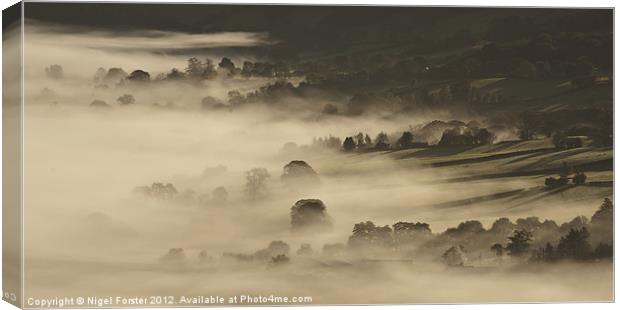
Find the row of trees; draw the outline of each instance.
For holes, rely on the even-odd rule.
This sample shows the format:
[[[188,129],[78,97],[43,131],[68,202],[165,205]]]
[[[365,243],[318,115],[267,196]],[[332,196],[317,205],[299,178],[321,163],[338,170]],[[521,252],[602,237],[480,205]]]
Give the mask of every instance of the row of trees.
[[[391,146],[389,136],[384,132],[378,133],[374,140],[367,134],[360,132],[357,135],[346,137],[342,145],[342,149],[346,152],[370,150],[386,150],[391,148],[398,149],[405,149],[415,147],[423,147],[427,146],[427,142],[414,142],[415,138],[411,131],[405,131],[395,142],[394,146]]]
[[[217,65],[213,60],[207,58],[203,60],[193,57],[187,60],[187,66],[181,70],[174,68],[165,73],[161,73],[154,77],[153,81],[199,81],[213,79],[218,77],[229,78],[234,76],[251,77],[267,77],[271,78],[288,77],[291,75],[289,68],[283,63],[254,62],[244,61],[242,68],[237,67],[231,59],[227,57],[223,57]],[[111,86],[119,84],[135,82],[140,83],[149,82],[152,78],[150,73],[143,70],[135,70],[130,73],[125,72],[122,68],[110,68],[107,70],[103,68],[99,68],[95,73],[93,80],[97,84]],[[60,65],[52,65],[46,69],[46,75],[51,78],[55,79],[59,79],[63,77],[64,73]]]
[[[198,194],[190,188],[180,193],[172,183],[166,183],[156,182],[149,186],[139,186],[134,189],[134,193],[152,199],[163,201],[174,201],[183,204],[208,204],[215,203],[220,204],[225,203],[228,199],[228,193],[225,187],[220,186],[213,189],[210,196],[204,193]]]
[[[351,251],[372,251],[376,254],[391,255],[396,251],[402,255],[415,255],[419,249],[448,249],[443,256],[454,260],[455,255],[461,256],[470,251],[492,251],[499,256],[508,255],[521,258],[538,257],[541,251],[533,249],[547,248],[552,245],[556,254],[549,256],[551,252],[547,251],[547,258],[551,257],[555,260],[564,259],[574,259],[578,260],[608,257],[605,250],[613,243],[613,203],[607,198],[589,220],[584,217],[578,217],[569,222],[559,225],[549,219],[542,222],[537,217],[521,218],[514,223],[506,218],[497,219],[487,231],[479,221],[472,220],[460,223],[457,227],[448,228],[443,233],[433,234],[427,223],[400,222],[390,226],[379,226],[370,221],[355,224],[347,245]],[[589,244],[596,244],[597,248],[592,248]],[[505,240],[509,241],[504,245]]]
[[[479,145],[492,144],[496,138],[496,136],[486,128],[480,128],[461,127],[457,128],[453,128],[445,130],[438,144],[442,146],[466,146]]]

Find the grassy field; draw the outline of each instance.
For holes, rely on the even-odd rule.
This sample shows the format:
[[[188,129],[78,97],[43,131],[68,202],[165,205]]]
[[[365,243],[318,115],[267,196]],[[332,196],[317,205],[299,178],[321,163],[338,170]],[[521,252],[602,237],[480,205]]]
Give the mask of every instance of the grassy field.
[[[579,215],[590,217],[604,198],[613,196],[613,148],[584,147],[564,150],[556,150],[548,139],[526,141],[506,141],[491,145],[474,147],[435,147],[344,155],[345,159],[336,163],[319,163],[320,171],[335,176],[356,173],[363,175],[374,175],[367,190],[377,190],[381,187],[387,188],[398,186],[420,194],[412,195],[413,199],[402,205],[383,208],[385,214],[398,212],[416,218],[427,219],[438,227],[454,225],[455,219],[478,219],[489,225],[498,217],[506,216],[512,218],[533,216],[561,221],[567,221]],[[545,187],[545,178],[552,176],[557,178],[564,163],[573,169],[577,169],[588,175],[587,184],[578,186],[571,183],[555,188]],[[383,184],[379,179],[387,179],[386,175],[398,175],[402,178]],[[389,197],[391,193],[386,190],[383,194]]]

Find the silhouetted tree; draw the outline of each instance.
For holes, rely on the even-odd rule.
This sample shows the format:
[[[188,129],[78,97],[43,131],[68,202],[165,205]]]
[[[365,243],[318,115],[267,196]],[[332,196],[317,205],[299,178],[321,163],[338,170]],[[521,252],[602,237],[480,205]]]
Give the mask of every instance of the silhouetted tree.
[[[111,106],[104,101],[100,100],[93,100],[90,104],[89,106],[95,108],[110,108]]]
[[[135,99],[133,95],[129,94],[125,94],[117,98],[117,103],[120,105],[128,105],[133,104],[135,103]]]
[[[117,83],[128,76],[128,74],[121,68],[109,68],[106,75],[105,76],[103,81],[108,84],[113,83]]]
[[[496,243],[492,245],[490,249],[494,252],[497,257],[502,257],[504,252],[504,249],[502,245],[498,243]]]
[[[387,134],[384,132],[380,132],[375,139],[375,148],[381,150],[390,148],[389,147],[389,142]]]
[[[567,138],[566,134],[562,131],[557,131],[552,137],[552,141],[554,145],[557,149],[566,149],[567,145]]]
[[[128,75],[130,76],[127,76],[127,80],[132,82],[139,83],[145,83],[149,82],[151,78],[149,73],[145,71],[141,70],[135,70]]]
[[[295,160],[290,162],[283,167],[283,173],[280,178],[285,184],[294,188],[300,188],[306,186],[312,186],[320,184],[320,180],[318,175],[311,166],[304,161],[300,160]]]
[[[236,90],[233,90],[228,92],[228,103],[232,106],[240,105],[244,103],[245,102],[245,98],[244,97],[240,92]]]
[[[356,147],[356,145],[352,137],[346,137],[343,143],[343,147],[344,151],[348,152],[353,151]]]
[[[169,264],[181,264],[185,262],[186,260],[186,256],[183,248],[171,248],[167,253],[160,258],[160,262],[162,263]]]
[[[165,79],[168,80],[173,81],[177,81],[184,80],[186,77],[185,73],[176,68],[172,68],[170,72],[165,75]]]
[[[204,110],[215,110],[224,108],[228,107],[218,99],[210,96],[205,96],[201,101],[201,108]]]
[[[513,232],[516,227],[516,224],[512,223],[508,218],[503,217],[496,220],[492,225],[490,231],[494,233],[493,234],[497,235],[502,236],[502,237],[507,236]]]
[[[246,172],[246,181],[245,192],[248,197],[253,200],[261,197],[266,194],[267,186],[266,182],[270,178],[270,174],[268,172],[265,168],[254,168]]]
[[[203,62],[196,58],[193,57],[188,59],[188,63],[186,68],[184,70],[188,77],[196,80],[209,79],[215,77],[217,73],[216,72],[215,67],[210,59],[207,59]]]
[[[45,68],[45,72],[47,77],[51,79],[59,79],[63,78],[64,74],[64,70],[63,69],[60,65],[56,64],[54,64],[49,67]]]
[[[306,243],[302,243],[300,247],[296,252],[297,255],[304,256],[309,256],[313,254],[313,251],[311,245]]]
[[[543,256],[542,260],[546,262],[550,262],[555,260],[557,258],[557,254],[552,244],[548,242],[547,242],[545,247],[543,250]]]
[[[402,246],[419,240],[423,240],[432,235],[431,229],[429,224],[417,222],[418,223],[406,222],[398,222],[392,225],[394,237],[394,240],[398,246]]]
[[[360,149],[364,147],[365,145],[364,138],[364,134],[361,132],[359,132],[355,137],[357,148]]]
[[[290,263],[290,259],[287,255],[281,254],[280,254],[271,258],[271,265],[274,266]]]
[[[613,256],[613,246],[610,245],[605,243],[599,243],[595,249],[594,252],[594,258],[599,259],[612,258]]]
[[[104,79],[107,71],[103,68],[99,67],[101,68],[98,68],[94,75],[93,80],[96,84],[97,83],[103,82]]]
[[[523,140],[529,140],[533,139],[534,135],[538,132],[540,128],[541,122],[540,116],[527,111],[520,114],[517,123],[517,128],[519,131],[519,137]]]
[[[465,265],[468,261],[465,248],[461,245],[453,246],[446,251],[442,256],[443,260],[448,266],[455,267],[461,267]]]
[[[576,170],[573,176],[573,183],[576,185],[585,185],[586,183],[587,178],[586,174],[577,170]]]
[[[216,187],[212,192],[213,201],[217,203],[224,203],[227,201],[228,197],[228,193],[225,187],[221,186],[220,187]]]
[[[303,199],[296,202],[294,206],[291,207],[291,227],[293,230],[310,229],[316,229],[320,230],[324,229],[328,229],[332,227],[331,221],[326,212],[326,205],[319,199]]]
[[[456,238],[464,237],[469,236],[480,233],[485,231],[484,227],[483,227],[481,222],[476,220],[465,221],[460,223],[456,228],[453,227],[446,229],[445,234],[451,237]]]
[[[571,228],[569,233],[561,238],[558,244],[557,250],[559,257],[579,260],[585,260],[591,257],[592,252],[591,245],[587,241],[589,233],[586,227],[582,227],[581,229],[575,229]]]
[[[485,128],[480,128],[473,137],[475,145],[476,144],[480,144],[484,145],[493,143],[495,139],[495,135]]]
[[[530,245],[531,240],[532,242],[532,235],[529,231],[523,230],[515,230],[513,236],[508,237],[509,241],[506,248],[511,256],[519,257],[524,255],[528,252]]]
[[[254,257],[255,258],[263,261],[268,260],[279,255],[288,255],[290,250],[290,246],[286,243],[280,240],[272,241],[268,246],[268,247],[255,252]]]
[[[397,142],[397,146],[400,148],[408,148],[412,146],[413,142],[413,136],[411,132],[407,131],[405,132],[404,132],[398,140]]]
[[[609,198],[605,198],[602,204],[594,214],[591,219],[591,225],[597,226],[601,226],[612,227],[613,225],[613,204]]]
[[[219,68],[227,70],[229,75],[231,75],[235,73],[235,66],[233,62],[228,58],[224,56],[218,65]]]
[[[393,246],[394,241],[392,234],[392,230],[388,225],[382,226],[376,226],[371,220],[366,222],[362,222],[354,225],[353,231],[353,235],[349,237],[348,244],[353,247],[376,246],[389,247]]]

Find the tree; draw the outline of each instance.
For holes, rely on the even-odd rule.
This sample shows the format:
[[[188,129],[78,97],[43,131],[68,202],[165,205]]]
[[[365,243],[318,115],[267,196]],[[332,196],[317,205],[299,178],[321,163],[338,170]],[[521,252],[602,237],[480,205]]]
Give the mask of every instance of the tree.
[[[248,197],[253,200],[260,198],[266,194],[267,187],[266,183],[270,176],[269,172],[264,168],[254,168],[246,172],[246,181],[245,192]]]
[[[605,198],[603,202],[599,208],[594,214],[591,219],[591,225],[609,227],[613,227],[613,204],[609,198]]]
[[[438,145],[445,146],[469,146],[474,144],[474,137],[471,133],[471,130],[461,127],[459,128],[449,128],[444,131]]]
[[[513,236],[508,237],[509,241],[506,248],[511,256],[519,257],[524,255],[528,252],[530,245],[531,240],[532,242],[532,235],[529,231],[523,230],[515,230]]]
[[[121,68],[109,68],[103,80],[106,83],[117,83],[128,76],[128,74]]]
[[[455,229],[454,227],[446,229],[445,234],[453,238],[468,237],[485,231],[485,230],[481,222],[476,220],[469,220],[460,223]]]
[[[599,243],[595,250],[594,249],[594,254],[593,254],[596,259],[613,258],[613,248],[611,245],[604,243]]]
[[[207,96],[201,99],[201,108],[205,110],[213,110],[223,108],[227,106],[218,99],[210,96]]]
[[[357,148],[360,149],[364,147],[365,145],[364,138],[364,134],[361,132],[359,132],[355,137]]]
[[[181,264],[185,263],[186,259],[186,256],[183,248],[170,248],[169,251],[160,258],[160,262],[166,264]]]
[[[513,232],[516,227],[517,226],[513,223],[507,218],[503,217],[498,219],[492,224],[490,231],[497,235],[504,236],[506,236]]]
[[[135,99],[133,95],[129,94],[125,94],[117,98],[117,103],[120,105],[128,105],[133,104],[135,103]]]
[[[47,77],[51,79],[62,79],[64,75],[64,73],[63,69],[60,65],[56,64],[54,64],[49,67],[45,68],[45,72]]]
[[[95,83],[99,83],[103,81],[106,75],[106,71],[105,69],[100,67],[101,68],[98,68],[94,75],[93,80]]]
[[[229,74],[233,74],[235,70],[235,66],[233,62],[228,58],[224,56],[218,65],[219,68],[223,69],[228,70]]]
[[[348,245],[355,247],[374,246],[389,247],[393,246],[394,242],[392,230],[389,226],[376,226],[371,220],[366,222],[362,222],[354,225],[352,236],[349,237]]]
[[[141,70],[133,70],[135,71],[131,72],[127,78],[127,80],[132,82],[139,83],[145,83],[149,82],[151,78],[149,73],[145,71]]]
[[[561,238],[558,244],[557,251],[559,256],[563,258],[573,259],[578,260],[585,260],[591,257],[592,251],[591,245],[586,241],[590,235],[586,227],[582,227],[581,229],[577,229],[571,228],[569,233]]]
[[[320,180],[318,175],[314,169],[308,164],[304,161],[300,160],[295,160],[290,162],[283,167],[283,173],[280,178],[282,182],[291,187],[295,188],[299,188],[307,186],[314,186],[320,184]]]
[[[278,254],[280,255],[273,256],[271,259],[271,266],[275,266],[284,264],[288,264],[290,262],[290,258],[287,255],[283,254]]]
[[[385,149],[389,148],[389,143],[388,136],[385,132],[381,132],[376,136],[375,141],[375,148],[378,149]]]
[[[90,104],[89,106],[95,108],[110,108],[111,106],[104,101],[102,100],[93,100]]]
[[[136,188],[136,192],[140,193],[153,198],[164,200],[169,200],[179,193],[172,183],[168,183],[166,184],[158,182],[154,182],[151,186],[145,186]]]
[[[224,203],[227,201],[228,197],[228,193],[225,187],[221,186],[220,187],[216,187],[212,192],[213,201],[217,203]]]
[[[461,267],[465,265],[468,261],[465,248],[461,245],[453,246],[446,251],[442,256],[446,264],[451,267]]]
[[[485,128],[480,128],[476,133],[473,138],[474,138],[474,143],[476,144],[480,144],[484,145],[494,143],[492,142],[496,139],[495,135]]]
[[[356,145],[352,137],[346,137],[346,138],[343,143],[343,147],[344,151],[348,152],[353,151],[356,147]]]
[[[540,130],[541,120],[539,115],[529,112],[525,111],[519,115],[519,119],[517,121],[517,128],[519,131],[519,137],[523,140],[529,140],[533,139],[534,135]]]
[[[504,252],[504,249],[502,245],[498,243],[496,243],[492,245],[490,249],[494,252],[497,257],[502,257]]]
[[[553,246],[551,243],[547,242],[545,247],[543,251],[543,258],[542,256],[543,261],[549,262],[555,260],[556,258],[556,254]]]
[[[176,68],[173,68],[169,73],[165,75],[165,79],[173,81],[184,80],[186,77],[185,73]]]
[[[254,64],[252,62],[248,61],[244,61],[243,64],[241,74],[245,77],[251,77],[254,68]]]
[[[413,136],[411,132],[407,131],[405,131],[397,141],[397,146],[400,148],[410,148],[413,144]]]
[[[196,78],[202,78],[204,71],[204,67],[202,63],[199,59],[198,59],[194,57],[188,59],[187,63],[187,67],[185,68],[185,72],[189,77]]]
[[[310,244],[306,243],[302,243],[300,247],[296,252],[297,255],[304,256],[309,256],[313,254],[313,250]]]
[[[577,170],[576,170],[573,176],[573,183],[576,185],[585,185],[586,183],[587,178],[586,174]]]
[[[326,212],[326,205],[319,199],[303,199],[296,202],[294,206],[291,207],[291,227],[293,230],[310,229],[318,229],[331,228],[332,226],[331,221]]]
[[[408,222],[398,222],[392,225],[394,235],[394,240],[397,245],[400,246],[406,245],[417,240],[424,239],[431,236],[432,234],[429,224],[417,222],[418,223]]]
[[[259,250],[254,253],[254,257],[259,260],[265,261],[270,259],[279,255],[288,255],[290,250],[290,246],[286,243],[280,240],[276,240],[278,241],[273,241],[269,244],[267,248]]]
[[[567,145],[567,138],[566,134],[562,131],[557,131],[552,137],[552,142],[557,149],[566,149]]]
[[[560,168],[559,173],[561,179],[567,179],[570,174],[571,174],[572,170],[572,168],[568,165],[566,161],[563,161],[562,163],[562,167]]]

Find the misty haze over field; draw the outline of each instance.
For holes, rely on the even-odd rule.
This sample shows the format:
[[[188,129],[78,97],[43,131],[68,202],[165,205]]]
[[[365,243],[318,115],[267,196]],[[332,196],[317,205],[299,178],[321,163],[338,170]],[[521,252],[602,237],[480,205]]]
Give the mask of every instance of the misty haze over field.
[[[613,124],[611,10],[488,9],[169,5],[144,5],[122,4],[61,4],[27,3],[24,42],[25,69],[24,148],[26,296],[41,297],[59,296],[240,295],[312,296],[312,304],[610,301],[613,297]],[[160,26],[142,19],[152,11]]]

